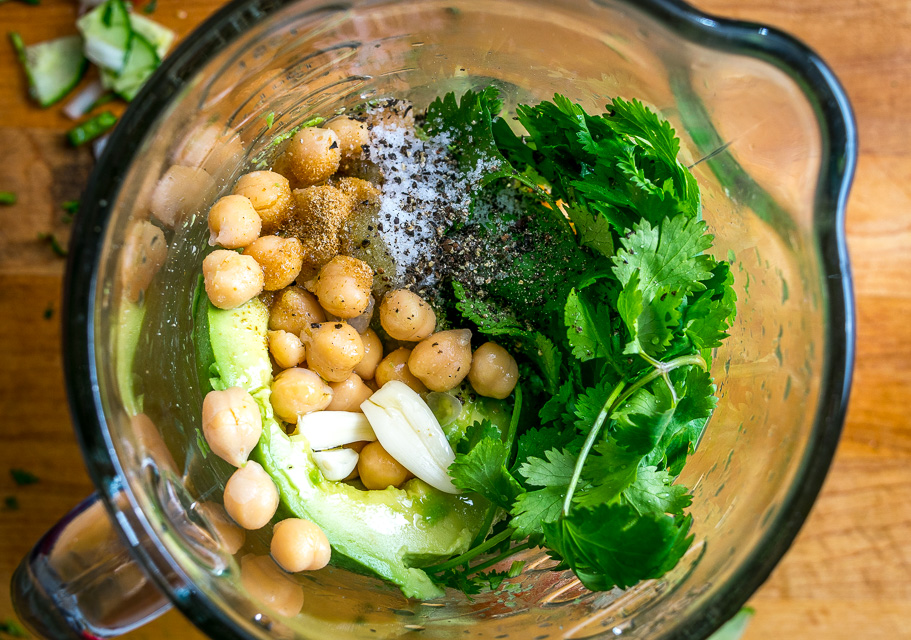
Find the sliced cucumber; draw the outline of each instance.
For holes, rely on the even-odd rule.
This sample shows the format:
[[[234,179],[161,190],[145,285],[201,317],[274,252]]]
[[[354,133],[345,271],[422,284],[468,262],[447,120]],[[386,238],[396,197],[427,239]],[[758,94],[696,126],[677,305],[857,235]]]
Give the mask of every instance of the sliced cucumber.
[[[158,66],[176,37],[174,32],[145,17],[128,12],[123,0],[109,0],[81,18],[77,23],[86,40],[86,56],[100,67],[102,85],[129,101],[137,94],[142,85]]]
[[[133,31],[143,36],[154,48],[156,53],[160,59],[163,59],[173,43],[176,37],[175,32],[137,13],[130,13],[130,22]]]
[[[139,91],[145,82],[160,65],[161,60],[152,44],[138,32],[134,32],[131,37],[129,49],[124,67],[120,74],[114,79],[111,88],[119,95],[129,102]]]
[[[11,33],[10,38],[24,68],[29,84],[30,93],[40,106],[47,107],[61,100],[79,83],[87,68],[87,61],[83,53],[83,42],[81,37],[77,35],[67,36],[53,40],[25,46],[19,33]]]
[[[123,68],[126,61],[132,30],[129,13],[123,0],[107,0],[104,4],[100,5],[80,18],[76,23],[85,40],[85,56],[98,66],[119,73]]]

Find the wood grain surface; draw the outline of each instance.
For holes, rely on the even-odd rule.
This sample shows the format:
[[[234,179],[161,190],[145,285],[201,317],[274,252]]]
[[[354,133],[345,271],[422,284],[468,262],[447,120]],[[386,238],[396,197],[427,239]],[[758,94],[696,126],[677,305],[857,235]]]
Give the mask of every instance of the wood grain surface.
[[[898,0],[698,0],[705,11],[778,26],[804,40],[830,63],[846,88],[856,110],[861,153],[847,221],[858,308],[857,367],[845,433],[822,495],[791,551],[750,603],[757,611],[745,638],[856,640],[911,638],[911,333],[911,150],[911,2]],[[0,48],[0,191],[16,191],[20,202],[0,210],[0,497],[16,496],[20,507],[14,511],[0,504],[0,621],[12,616],[8,584],[14,566],[46,529],[92,490],[72,433],[63,390],[59,341],[59,305],[63,263],[37,235],[42,232],[67,233],[60,202],[78,197],[91,167],[90,153],[65,148],[60,133],[72,125],[56,107],[43,111],[27,101],[24,79],[5,40]],[[44,0],[36,7],[14,0],[0,4],[0,31],[18,30],[29,43],[74,32],[75,2]],[[184,35],[221,4],[216,0],[160,0],[153,18]],[[128,636],[133,639],[198,638],[200,634],[174,611]],[[26,468],[41,479],[38,484],[16,487],[8,469]]]

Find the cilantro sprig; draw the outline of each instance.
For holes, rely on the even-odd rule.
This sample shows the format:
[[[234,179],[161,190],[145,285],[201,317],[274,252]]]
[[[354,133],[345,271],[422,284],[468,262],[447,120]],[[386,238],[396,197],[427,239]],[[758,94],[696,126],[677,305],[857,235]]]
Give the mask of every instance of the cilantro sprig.
[[[509,572],[482,572],[523,549],[540,545],[593,591],[630,586],[643,579],[660,577],[675,565],[692,544],[691,491],[675,482],[688,455],[693,452],[716,402],[710,370],[711,350],[721,344],[733,322],[736,300],[729,265],[708,255],[713,239],[702,220],[698,185],[689,170],[677,160],[680,144],[672,127],[638,100],[614,99],[601,115],[592,115],[562,96],[516,110],[520,132],[498,114],[502,104],[495,89],[438,99],[427,110],[426,132],[451,135],[450,150],[465,171],[485,170],[475,201],[522,203],[520,214],[504,212],[493,232],[480,223],[466,230],[489,244],[489,255],[503,256],[486,277],[484,289],[453,281],[454,308],[482,334],[505,344],[518,357],[523,382],[515,397],[514,422],[507,437],[488,423],[476,423],[457,447],[450,473],[455,485],[480,495],[498,507],[504,519],[466,553],[428,569],[439,582],[471,592],[509,577]],[[518,248],[509,254],[499,251],[502,244]]]

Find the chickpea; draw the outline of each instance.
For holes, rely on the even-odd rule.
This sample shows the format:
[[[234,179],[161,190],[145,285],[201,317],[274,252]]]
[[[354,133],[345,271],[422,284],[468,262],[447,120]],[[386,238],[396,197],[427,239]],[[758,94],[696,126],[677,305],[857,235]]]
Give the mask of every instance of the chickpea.
[[[363,381],[356,373],[353,373],[343,381],[331,383],[330,386],[333,391],[333,398],[327,410],[336,411],[361,412],[360,405],[365,401],[374,393]]]
[[[329,313],[342,318],[354,318],[365,312],[370,303],[373,278],[373,270],[364,262],[353,257],[339,255],[331,259],[320,271],[318,276],[306,284],[307,288],[317,296],[322,307]]]
[[[331,556],[331,548],[328,540],[321,528],[311,521],[297,518],[290,518],[279,522],[273,527],[273,535],[270,546],[271,555],[278,565],[287,571],[292,573],[304,571],[321,569],[327,565]]]
[[[382,127],[390,129],[400,128],[411,129],[414,127],[415,119],[415,110],[411,102],[399,99],[400,100],[391,100],[384,104],[379,105],[368,113],[366,117],[367,125],[375,127]]]
[[[290,286],[279,292],[270,309],[269,330],[282,330],[299,336],[306,326],[316,323],[324,322],[326,317],[315,296],[299,286]]]
[[[345,117],[339,117],[327,124],[325,128],[333,130],[337,134],[343,160],[359,157],[362,153],[363,147],[369,143],[369,132],[365,123]]]
[[[304,603],[304,594],[303,587],[297,583],[277,566],[270,556],[257,556],[250,554],[241,558],[241,583],[250,595],[273,611],[281,615],[291,617],[300,613]]]
[[[381,191],[372,183],[366,180],[355,177],[347,176],[336,179],[333,183],[335,187],[352,198],[355,204],[356,211],[362,207],[364,213],[371,212],[375,213],[378,209],[380,204]]]
[[[244,151],[243,143],[235,133],[225,134],[223,126],[205,123],[195,125],[183,139],[174,155],[175,163],[189,167],[201,167],[214,176],[223,177],[219,174],[228,172],[242,162]]]
[[[436,317],[432,308],[421,297],[410,291],[403,289],[388,292],[385,296],[380,306],[380,322],[385,331],[394,339],[406,341],[415,341],[422,340],[432,334],[436,325]]]
[[[262,431],[262,421],[258,405],[253,397],[245,390],[239,387],[232,387],[222,391],[218,390],[211,391],[204,397],[202,412],[202,424],[203,434],[212,452],[237,468],[243,465],[250,453],[258,442]]]
[[[226,552],[233,555],[243,546],[246,536],[244,529],[240,528],[231,520],[222,506],[213,502],[201,502],[196,505],[196,509],[207,519],[218,542]]]
[[[237,524],[248,530],[256,530],[262,528],[271,520],[277,509],[279,501],[278,490],[268,473],[257,462],[249,461],[242,467],[237,469],[229,479],[225,486],[223,499],[226,511]]]
[[[375,382],[380,388],[390,380],[397,380],[404,383],[417,393],[421,394],[428,391],[427,387],[410,370],[407,364],[412,352],[411,350],[403,347],[393,351],[380,361],[375,371]]]
[[[416,345],[408,360],[408,369],[430,389],[434,391],[447,391],[460,384],[469,373],[472,364],[471,341],[471,331],[466,329],[437,332]]]
[[[468,375],[468,379],[472,387],[479,395],[503,400],[511,394],[518,381],[518,366],[512,355],[501,346],[493,342],[487,342],[479,347],[474,353]]]
[[[243,304],[260,293],[263,289],[264,278],[262,270],[253,257],[242,255],[230,250],[215,250],[205,258],[202,265],[206,292],[213,305],[221,309],[233,309]]]
[[[363,335],[368,329],[373,317],[375,306],[375,298],[370,294],[368,306],[363,313],[356,317],[347,319],[348,323],[357,330],[359,334]]]
[[[232,193],[248,197],[262,220],[262,232],[271,234],[275,232],[287,221],[291,214],[292,193],[288,179],[278,173],[271,171],[256,171],[244,175],[238,180]]]
[[[165,262],[168,252],[168,246],[162,230],[150,222],[146,221],[139,221],[129,228],[121,255],[121,276],[125,297],[132,302],[137,302],[142,294],[146,290]]]
[[[364,347],[364,355],[362,359],[355,368],[354,371],[362,380],[369,380],[374,378],[378,366],[383,356],[383,346],[377,333],[372,329],[367,329],[361,336]]]
[[[301,270],[304,258],[302,244],[298,238],[285,238],[272,235],[258,238],[245,249],[244,254],[252,256],[262,267],[264,275],[264,289],[268,291],[278,290],[288,286],[294,282]]]
[[[368,443],[369,445],[369,441],[358,441],[343,445],[344,449],[345,448],[351,449],[355,451],[359,454]],[[359,477],[359,473],[356,465],[352,472],[342,480],[345,481],[349,481]]]
[[[270,399],[275,414],[282,420],[289,423],[297,423],[298,416],[325,409],[332,400],[332,389],[313,371],[302,368],[290,368],[277,375],[273,381]]]
[[[296,366],[304,361],[306,353],[304,345],[296,334],[281,330],[268,331],[269,348],[273,358],[278,366],[282,369],[288,369]]]
[[[159,180],[152,194],[149,206],[152,214],[167,227],[172,229],[182,222],[186,215],[198,209],[212,194],[215,188],[215,182],[208,172],[201,168],[172,165]]]
[[[364,355],[363,343],[360,336],[354,328],[344,322],[325,322],[305,328],[301,337],[306,346],[308,366],[326,380],[332,382],[340,382],[348,378]]]
[[[208,219],[210,234],[209,244],[213,246],[217,244],[229,249],[244,248],[258,238],[261,230],[261,220],[249,199],[239,195],[229,195],[221,198],[210,209]]]
[[[139,449],[136,453],[138,458],[151,458],[160,469],[167,469],[178,474],[178,467],[162,437],[160,432],[149,416],[143,413],[135,414],[130,420],[132,431]]]
[[[304,185],[314,185],[325,181],[338,170],[341,158],[341,150],[338,136],[334,130],[308,127],[296,132],[285,151],[288,156],[288,166],[296,179]]]
[[[378,440],[368,444],[361,450],[357,467],[360,478],[366,488],[381,490],[390,486],[397,487],[411,477],[411,473],[394,459],[382,446]]]

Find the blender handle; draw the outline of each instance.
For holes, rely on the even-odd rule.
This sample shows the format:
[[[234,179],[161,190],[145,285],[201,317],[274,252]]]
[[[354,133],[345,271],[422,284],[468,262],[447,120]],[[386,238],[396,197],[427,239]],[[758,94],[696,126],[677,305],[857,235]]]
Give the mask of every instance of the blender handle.
[[[22,623],[35,635],[49,639],[104,638],[123,634],[155,618],[170,609],[171,603],[159,590],[132,556],[115,529],[100,497],[96,492],[67,514],[43,536],[15,570],[11,585],[13,605]]]

